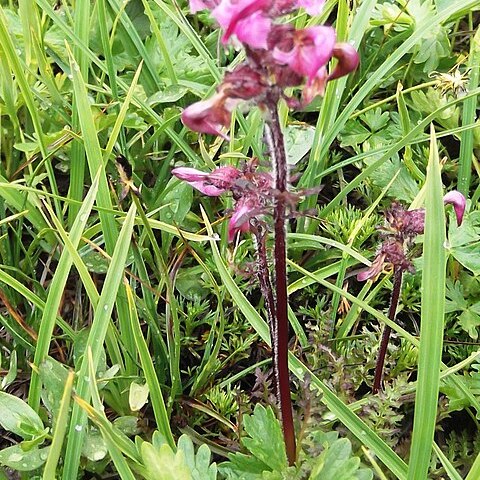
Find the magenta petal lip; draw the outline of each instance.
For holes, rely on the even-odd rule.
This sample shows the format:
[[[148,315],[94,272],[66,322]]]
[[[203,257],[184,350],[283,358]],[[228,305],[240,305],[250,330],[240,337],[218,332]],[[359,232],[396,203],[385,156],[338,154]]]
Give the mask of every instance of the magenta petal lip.
[[[296,5],[300,8],[304,8],[308,14],[312,16],[317,15],[318,15],[322,12],[325,2],[325,0],[298,0]]]
[[[444,204],[449,204],[453,205],[457,221],[457,225],[460,226],[462,222],[466,207],[466,200],[463,194],[455,190],[454,190],[447,193],[443,198]]]
[[[188,182],[195,182],[202,181],[210,175],[206,172],[203,172],[194,168],[188,167],[177,167],[172,170],[172,174],[181,180]]]

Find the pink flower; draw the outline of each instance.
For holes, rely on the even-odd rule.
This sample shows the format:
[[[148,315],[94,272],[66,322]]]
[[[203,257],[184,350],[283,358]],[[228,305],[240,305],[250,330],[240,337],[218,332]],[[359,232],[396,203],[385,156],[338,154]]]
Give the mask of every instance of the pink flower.
[[[210,196],[219,196],[230,190],[241,173],[238,169],[230,166],[226,166],[217,168],[210,173],[205,172],[189,167],[179,167],[172,170],[172,174],[181,180],[185,181],[205,195]]]
[[[460,226],[463,220],[464,213],[466,208],[466,200],[464,196],[459,191],[454,190],[447,193],[443,198],[444,204],[449,204],[453,205],[457,220],[457,225]]]
[[[325,1],[326,0],[297,0],[297,4],[298,8],[304,8],[308,14],[314,16],[314,15],[318,15],[322,12]]]
[[[207,100],[196,102],[185,109],[182,114],[181,118],[184,125],[194,131],[207,134],[218,135],[227,140],[230,138],[221,131],[221,127],[227,127],[230,125],[231,113],[237,102],[226,98],[222,93],[218,93]]]
[[[222,0],[220,4],[212,11],[212,15],[224,30],[224,34],[222,38],[223,44],[227,43],[232,35],[236,35],[239,40],[254,48],[267,48],[267,39],[272,23],[271,19],[264,15],[265,11],[271,6],[271,0]]]
[[[323,26],[316,26],[305,29],[294,31],[294,47],[289,51],[284,51],[275,47],[273,54],[274,59],[281,64],[286,64],[297,74],[307,77],[307,85],[311,85],[320,69],[325,66],[332,57],[336,38],[335,30],[331,27]]]
[[[248,232],[250,228],[250,219],[258,212],[256,211],[257,203],[254,197],[250,197],[246,196],[237,201],[234,210],[233,214],[230,219],[228,226],[228,241],[232,242],[238,232]]]

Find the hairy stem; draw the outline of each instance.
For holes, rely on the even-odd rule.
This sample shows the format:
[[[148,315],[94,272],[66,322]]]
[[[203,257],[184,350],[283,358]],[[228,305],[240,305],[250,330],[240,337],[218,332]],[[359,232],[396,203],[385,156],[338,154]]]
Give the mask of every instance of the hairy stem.
[[[274,259],[276,303],[275,311],[276,315],[274,327],[275,340],[272,339],[275,361],[274,361],[277,392],[281,415],[286,452],[289,464],[294,465],[296,457],[296,447],[291,398],[288,359],[289,324],[288,319],[287,273],[286,264],[286,220],[288,188],[288,182],[287,161],[283,134],[280,123],[277,107],[279,95],[273,94],[267,105],[269,112],[269,117],[266,134],[270,149],[270,153],[275,176],[276,196],[274,210]]]
[[[387,325],[384,327],[375,369],[374,381],[372,389],[372,393],[377,393],[381,388],[385,359],[391,331],[391,327]],[[395,320],[401,290],[403,271],[401,267],[395,266],[394,269],[394,281],[388,314],[388,318],[393,321]]]
[[[277,336],[275,328],[276,319],[275,302],[270,274],[266,244],[267,235],[262,225],[254,218],[251,222],[251,230],[256,240],[257,267],[256,272],[262,294],[263,295],[266,309],[272,344],[272,351],[275,351],[275,344]],[[275,362],[276,358],[273,358],[273,370],[276,371]]]

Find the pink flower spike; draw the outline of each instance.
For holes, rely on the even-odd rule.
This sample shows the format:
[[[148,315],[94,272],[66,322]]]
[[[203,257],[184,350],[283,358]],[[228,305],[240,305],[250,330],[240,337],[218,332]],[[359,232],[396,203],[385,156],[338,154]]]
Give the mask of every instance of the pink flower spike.
[[[347,43],[339,43],[334,46],[333,52],[333,56],[338,59],[338,63],[332,73],[329,75],[328,80],[333,80],[339,78],[352,72],[358,67],[359,63],[359,57],[358,53],[353,46]]]
[[[297,74],[308,77],[307,85],[311,85],[320,69],[327,64],[333,54],[336,38],[335,30],[331,27],[323,26],[316,26],[305,29],[296,31],[294,35],[294,47],[288,52],[275,48],[273,54],[274,59],[281,64],[286,64]]]
[[[463,194],[455,190],[454,190],[447,193],[443,198],[444,204],[449,204],[453,205],[457,221],[457,225],[460,226],[462,222],[466,207],[466,200]]]
[[[300,8],[304,8],[309,15],[313,16],[318,15],[322,12],[325,2],[325,0],[298,0],[296,5]]]

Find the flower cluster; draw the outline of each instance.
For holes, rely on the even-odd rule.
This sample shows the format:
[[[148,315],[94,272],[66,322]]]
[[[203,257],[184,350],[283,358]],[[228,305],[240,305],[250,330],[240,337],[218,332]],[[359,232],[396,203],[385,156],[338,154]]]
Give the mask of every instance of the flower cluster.
[[[250,220],[259,216],[270,212],[273,199],[273,179],[269,173],[258,171],[258,163],[253,159],[240,169],[231,166],[219,167],[209,173],[187,167],[179,167],[172,170],[173,174],[178,178],[188,183],[202,193],[208,196],[219,196],[230,191],[235,201],[235,207],[228,226],[228,240],[232,241],[238,232],[246,232],[250,230]]]
[[[403,271],[413,271],[413,266],[409,258],[407,257],[408,249],[416,236],[423,233],[425,220],[425,209],[407,210],[400,204],[395,202],[386,213],[386,225],[382,231],[383,240],[378,249],[374,260],[369,268],[356,276],[359,281],[374,280],[381,274],[385,267],[392,266],[400,269]],[[464,213],[466,206],[466,201],[464,196],[460,193],[456,191],[451,191],[444,196],[444,203],[453,205],[458,225],[462,223]]]
[[[246,50],[246,61],[227,74],[214,96],[204,101],[198,102],[185,109],[182,115],[182,122],[192,130],[202,133],[218,135],[228,139],[221,129],[230,125],[231,113],[240,101],[254,101],[262,107],[273,87],[281,88],[304,86],[300,103],[297,99],[284,97],[291,106],[299,106],[308,104],[318,95],[323,95],[327,82],[347,74],[358,67],[358,53],[349,43],[337,43],[335,30],[328,26],[315,26],[297,30],[292,25],[276,23],[275,19],[302,7],[311,15],[319,14],[325,2],[321,0],[189,0],[192,13],[204,9],[209,9],[223,31],[222,42],[226,44],[234,39],[244,45]],[[337,66],[329,73],[326,65],[333,58],[337,59]]]

